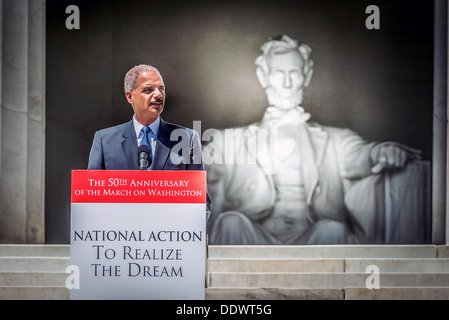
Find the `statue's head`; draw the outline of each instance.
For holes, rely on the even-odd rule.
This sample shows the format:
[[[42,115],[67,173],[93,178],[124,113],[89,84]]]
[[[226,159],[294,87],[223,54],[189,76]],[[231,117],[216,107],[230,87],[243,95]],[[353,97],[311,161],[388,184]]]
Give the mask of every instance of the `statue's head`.
[[[310,82],[313,71],[313,61],[309,59],[311,51],[310,47],[304,44],[298,46],[298,42],[284,35],[278,37],[272,38],[261,47],[262,53],[255,61],[256,67],[256,73],[261,84],[265,90],[267,95],[269,105],[286,110],[299,106],[302,102],[303,90]]]

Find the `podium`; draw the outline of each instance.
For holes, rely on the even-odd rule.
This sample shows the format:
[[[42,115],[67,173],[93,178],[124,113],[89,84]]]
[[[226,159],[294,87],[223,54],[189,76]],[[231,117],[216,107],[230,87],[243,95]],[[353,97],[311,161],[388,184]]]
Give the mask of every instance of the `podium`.
[[[101,299],[116,300],[132,299],[137,300],[205,300],[206,244],[206,171],[156,171],[72,170],[70,252],[72,276],[70,299],[77,300]]]

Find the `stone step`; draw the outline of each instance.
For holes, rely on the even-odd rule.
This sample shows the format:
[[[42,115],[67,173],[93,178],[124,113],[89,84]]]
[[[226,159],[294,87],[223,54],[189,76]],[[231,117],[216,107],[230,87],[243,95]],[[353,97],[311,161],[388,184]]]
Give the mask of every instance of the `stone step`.
[[[371,259],[367,258],[363,259],[357,258],[348,258],[344,260],[345,266],[344,271],[348,273],[362,273],[366,272],[368,266],[374,265],[378,267],[381,275],[383,272],[391,273],[449,273],[449,258],[398,258],[390,258],[392,259],[383,258]]]
[[[381,272],[422,272],[426,273],[435,272],[440,273],[449,272],[449,258],[381,258],[371,259],[367,258],[325,259],[229,259],[216,259],[212,258],[208,260],[208,270],[211,272],[219,271],[224,272],[274,272],[272,271],[284,272],[365,272],[367,266],[372,265],[378,266]],[[14,257],[0,256],[0,272],[11,271],[60,271],[64,272],[70,263],[70,257]]]
[[[449,287],[400,287],[394,287],[374,289],[368,289],[364,287],[346,287],[345,290],[345,300],[449,300]]]
[[[205,288],[205,300],[344,300],[345,297],[344,290],[336,289],[300,289],[278,288]],[[0,300],[70,300],[70,290],[64,287],[56,286],[48,286],[44,287],[38,286],[0,286]]]
[[[302,289],[280,288],[206,288],[205,300],[345,300],[449,300],[449,288],[445,287],[400,287],[373,289],[369,290],[364,287],[347,287],[343,289]],[[70,292],[66,287],[34,286],[0,286],[0,300],[70,300]]]
[[[210,258],[208,261],[208,271],[211,272],[344,272],[345,264],[345,259],[326,259],[322,258],[312,259],[279,259],[240,259]]]
[[[321,245],[299,246],[260,246],[256,245],[250,246],[221,246],[216,245],[208,247],[209,259],[220,258],[257,258],[261,259],[266,258],[327,258],[438,258],[438,246],[434,245]]]
[[[54,244],[56,245],[38,244],[0,244],[0,256],[35,256],[58,257],[70,257],[70,245],[60,244],[62,245]]]
[[[402,272],[415,273],[419,272],[426,273],[442,273],[449,272],[449,258],[408,258],[356,258],[336,259],[332,258],[328,259],[321,258],[313,259],[279,259],[238,259],[212,258],[208,260],[208,271],[211,272],[335,272],[362,273],[366,272],[368,266],[374,265],[378,267],[380,272]]]
[[[48,286],[0,286],[0,300],[69,300],[70,296],[69,290],[64,286],[63,287],[59,286],[52,287]]]
[[[419,287],[395,287],[375,289],[368,289],[364,287],[347,287],[343,289],[300,289],[278,288],[206,288],[206,300],[449,300],[449,287],[429,287],[425,288]]]
[[[438,258],[449,258],[449,246],[445,245],[439,245],[438,247],[437,245],[437,250]]]
[[[208,246],[208,287],[206,293],[206,300],[308,300],[349,300],[380,299],[386,300],[405,299],[440,299],[449,300],[449,247],[432,245],[326,245],[322,246]],[[0,249],[0,300],[48,300],[52,299],[67,300],[71,296],[65,286],[65,282],[69,274],[64,272],[70,263],[70,245],[7,245],[1,244]],[[379,267],[380,289],[367,290],[364,283],[371,274],[366,273],[366,266],[374,265]]]
[[[28,257],[22,256],[16,257],[0,256],[0,272],[17,271],[59,271],[64,272],[69,264],[70,266],[70,257]]]
[[[317,288],[307,289],[285,288],[206,288],[206,295],[205,293],[206,300],[344,300],[344,290],[340,289],[325,289]]]
[[[338,272],[332,273],[290,273],[286,272],[256,273],[218,272],[214,272],[208,274],[208,285],[210,288],[219,287],[243,287],[256,288],[260,287],[267,288],[312,288],[335,289],[342,289],[346,287],[364,287],[367,279],[372,274],[362,273],[342,273]],[[379,275],[380,287],[449,287],[449,273],[383,273]]]
[[[48,287],[61,286],[65,286],[66,279],[71,275],[69,273],[61,272],[0,272],[0,286],[39,286]]]

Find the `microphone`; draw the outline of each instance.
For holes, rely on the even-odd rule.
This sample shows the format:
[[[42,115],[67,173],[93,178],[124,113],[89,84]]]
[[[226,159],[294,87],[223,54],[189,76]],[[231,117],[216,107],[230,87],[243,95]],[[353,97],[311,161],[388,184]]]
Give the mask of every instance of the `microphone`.
[[[144,145],[140,145],[137,150],[138,156],[138,163],[141,171],[142,170],[147,170],[147,168],[151,165],[152,159],[150,153],[151,155],[151,151],[148,145],[142,144]]]

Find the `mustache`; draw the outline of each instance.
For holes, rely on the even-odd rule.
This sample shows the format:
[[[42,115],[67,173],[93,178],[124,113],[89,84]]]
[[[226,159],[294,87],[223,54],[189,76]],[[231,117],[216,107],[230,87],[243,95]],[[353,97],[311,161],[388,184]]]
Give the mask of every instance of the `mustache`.
[[[151,104],[161,104],[163,103],[163,99],[159,98],[154,99],[152,102],[151,100]]]

